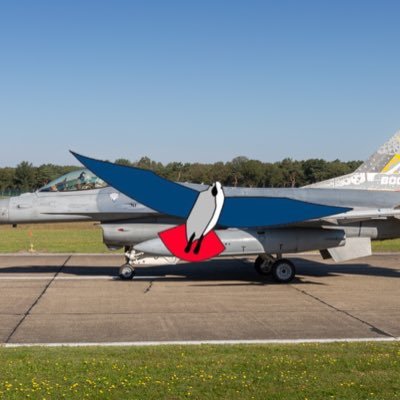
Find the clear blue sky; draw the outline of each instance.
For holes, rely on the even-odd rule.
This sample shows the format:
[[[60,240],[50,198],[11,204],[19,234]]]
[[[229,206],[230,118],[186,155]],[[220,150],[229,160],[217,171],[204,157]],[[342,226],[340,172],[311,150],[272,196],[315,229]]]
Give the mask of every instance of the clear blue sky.
[[[285,158],[364,159],[400,127],[400,1],[336,0],[298,1],[144,0],[138,1],[104,0],[8,1],[0,3],[0,166],[14,165],[25,159],[37,165],[42,163],[77,164],[67,150],[72,149],[86,155],[113,160],[121,156],[135,161],[144,155],[161,162],[176,161],[204,162],[227,161],[239,154],[269,162]]]

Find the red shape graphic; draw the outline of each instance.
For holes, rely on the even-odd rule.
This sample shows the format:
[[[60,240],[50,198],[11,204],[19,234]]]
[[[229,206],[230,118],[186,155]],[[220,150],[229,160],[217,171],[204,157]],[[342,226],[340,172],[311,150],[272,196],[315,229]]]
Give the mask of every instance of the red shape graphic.
[[[193,242],[190,252],[186,253],[184,250],[188,242],[186,235],[186,225],[183,224],[159,233],[159,236],[164,244],[173,255],[183,260],[191,262],[200,262],[215,257],[225,250],[225,247],[215,232],[211,230],[204,238],[200,250],[198,254],[194,254],[194,250],[198,241]]]

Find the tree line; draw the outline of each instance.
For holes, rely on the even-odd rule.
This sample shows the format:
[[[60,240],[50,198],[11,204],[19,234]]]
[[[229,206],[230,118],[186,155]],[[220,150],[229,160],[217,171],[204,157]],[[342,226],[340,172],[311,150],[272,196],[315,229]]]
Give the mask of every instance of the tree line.
[[[204,163],[193,163],[171,162],[165,165],[159,162],[154,161],[147,157],[143,157],[137,161],[132,161],[125,159],[116,159],[116,163],[123,165],[135,166],[151,170],[164,177],[174,181],[200,183],[209,184],[218,180],[225,186],[270,187],[298,187],[350,173],[354,171],[362,162],[356,161],[343,162],[339,160],[327,161],[320,159],[311,159],[299,161],[286,158],[281,161],[270,163],[239,156],[228,162]],[[25,192],[34,191],[62,175],[81,168],[74,166],[62,166],[51,164],[46,164],[36,167],[24,160],[14,168],[8,167],[0,169],[0,192],[4,195],[13,195]]]

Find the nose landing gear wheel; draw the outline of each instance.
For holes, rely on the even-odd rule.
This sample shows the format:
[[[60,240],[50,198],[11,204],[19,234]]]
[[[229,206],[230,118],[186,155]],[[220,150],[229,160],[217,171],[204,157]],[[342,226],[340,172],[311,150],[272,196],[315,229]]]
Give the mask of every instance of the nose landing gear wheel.
[[[125,264],[121,266],[119,270],[119,277],[123,280],[132,280],[135,275],[135,270],[129,264]]]
[[[295,276],[295,272],[296,273],[294,264],[290,261],[286,259],[280,259],[275,262],[272,267],[272,275],[276,282],[281,283],[288,283],[292,281]]]

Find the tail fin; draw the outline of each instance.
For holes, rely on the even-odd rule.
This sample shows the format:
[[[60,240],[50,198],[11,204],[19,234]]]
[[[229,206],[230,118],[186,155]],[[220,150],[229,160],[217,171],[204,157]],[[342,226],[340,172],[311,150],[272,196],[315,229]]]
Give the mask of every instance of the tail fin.
[[[400,130],[394,136],[385,143],[365,162],[353,173],[306,186],[310,188],[332,188],[355,189],[385,190],[396,191],[400,191]]]
[[[388,174],[399,173],[400,165],[400,130],[390,139],[385,143],[365,162],[354,172],[362,172],[367,173],[369,172],[383,174]]]

